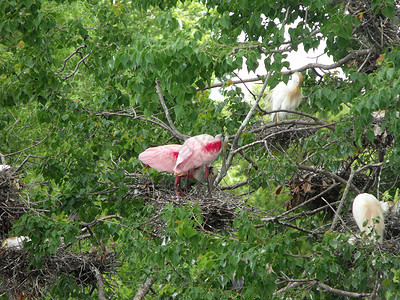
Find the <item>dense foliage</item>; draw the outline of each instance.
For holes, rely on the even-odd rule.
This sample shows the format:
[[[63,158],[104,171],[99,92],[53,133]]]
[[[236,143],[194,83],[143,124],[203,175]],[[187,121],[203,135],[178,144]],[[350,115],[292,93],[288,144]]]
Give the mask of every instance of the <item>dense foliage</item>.
[[[32,265],[40,268],[42,257],[56,254],[62,241],[77,252],[89,251],[90,247],[115,250],[121,264],[106,282],[105,295],[120,299],[131,299],[146,279],[151,279],[151,289],[146,298],[210,299],[243,297],[247,299],[302,298],[330,299],[359,296],[399,297],[400,258],[390,248],[359,242],[354,245],[347,242],[351,231],[355,232],[350,215],[351,200],[361,191],[396,199],[399,187],[400,143],[399,95],[400,91],[399,4],[396,0],[374,1],[245,1],[157,1],[67,1],[0,1],[0,149],[3,163],[10,165],[12,176],[22,176],[20,196],[30,209],[15,222],[9,235],[29,235],[32,241],[26,244]],[[147,176],[156,184],[164,179],[173,190],[172,177],[144,168],[137,157],[145,148],[168,143],[182,143],[185,137],[205,133],[215,135],[223,131],[230,136],[226,166],[217,180],[219,187],[241,196],[253,210],[237,211],[230,229],[211,232],[203,228],[203,217],[200,206],[168,204],[160,213],[144,194],[135,196],[140,180]],[[299,110],[303,115],[271,125],[265,104],[256,105],[263,95],[294,71],[301,71],[305,80],[302,87],[304,98]],[[328,202],[342,201],[338,218],[322,209],[306,206],[285,212],[285,203],[300,199],[311,190],[321,192],[330,187],[336,191]],[[101,298],[103,292],[79,285],[66,275],[51,286],[41,286],[43,297]],[[332,65],[311,63],[294,70],[286,57],[301,48],[332,56]],[[249,80],[263,85],[245,87],[237,74],[243,67],[258,74]],[[162,234],[154,234],[152,222],[156,214],[166,225]],[[234,289],[230,279],[244,278],[244,288]],[[210,90],[219,90],[222,100],[210,100]],[[371,113],[385,111],[384,118],[374,118]]]

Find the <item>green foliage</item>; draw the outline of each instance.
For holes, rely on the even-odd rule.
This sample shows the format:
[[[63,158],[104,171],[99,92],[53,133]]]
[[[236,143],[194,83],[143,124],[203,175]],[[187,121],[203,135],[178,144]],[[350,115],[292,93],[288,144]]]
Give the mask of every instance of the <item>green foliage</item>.
[[[283,211],[283,205],[290,197],[288,189],[284,187],[282,194],[271,196],[277,185],[287,185],[302,164],[336,174],[345,160],[353,160],[356,167],[372,163],[381,155],[385,168],[381,178],[396,178],[400,164],[400,144],[396,138],[382,153],[373,152],[370,145],[376,142],[371,113],[386,109],[382,128],[395,137],[399,136],[400,53],[396,43],[381,52],[375,68],[367,74],[359,71],[360,63],[342,65],[343,74],[328,73],[321,77],[310,69],[304,71],[303,93],[307,97],[298,109],[335,125],[322,127],[292,144],[276,137],[273,149],[266,149],[257,130],[262,118],[253,116],[238,138],[237,148],[242,147],[245,153],[237,152],[223,185],[249,180],[236,194],[251,194],[247,201],[261,211],[257,215],[239,212],[230,231],[206,232],[201,207],[189,204],[183,207],[168,205],[160,212],[165,229],[160,235],[151,225],[158,208],[142,194],[134,194],[138,184],[132,176],[146,173],[136,156],[146,148],[168,143],[180,143],[170,129],[154,83],[158,80],[170,117],[178,131],[186,135],[227,133],[235,135],[253,104],[244,100],[244,90],[234,85],[235,73],[244,66],[251,72],[262,68],[274,72],[268,83],[270,89],[286,78],[280,71],[291,68],[287,55],[302,46],[306,51],[318,49],[338,61],[359,49],[358,40],[353,37],[363,18],[346,12],[345,3],[325,0],[285,1],[146,1],[52,1],[20,0],[0,2],[0,151],[21,177],[22,198],[34,208],[15,223],[11,235],[29,235],[31,241],[26,243],[33,264],[40,267],[40,257],[55,254],[63,237],[65,244],[78,245],[77,236],[82,233],[82,222],[89,223],[109,215],[118,215],[118,222],[101,222],[91,228],[91,237],[83,247],[93,244],[114,245],[120,255],[121,273],[111,278],[120,285],[113,291],[106,289],[106,294],[129,300],[148,277],[154,280],[152,298],[225,299],[232,298],[263,299],[277,297],[292,298],[308,297],[328,299],[338,297],[315,285],[322,282],[335,289],[371,293],[374,287],[364,284],[382,278],[381,298],[399,295],[399,260],[396,256],[364,244],[350,245],[346,235],[320,232],[326,221],[320,213],[291,220],[263,222],[259,218]],[[47,289],[51,297],[90,299],[89,292],[81,289],[67,275]],[[397,8],[393,1],[371,1],[373,15],[393,18]],[[220,101],[210,100],[210,85],[222,81]],[[307,280],[299,288],[276,293],[289,284],[288,278]],[[232,276],[246,279],[241,294],[232,289]],[[394,197],[400,188],[397,183],[382,185],[386,195]],[[147,174],[157,183],[170,178],[150,169]],[[79,222],[68,220],[74,214],[79,215]]]

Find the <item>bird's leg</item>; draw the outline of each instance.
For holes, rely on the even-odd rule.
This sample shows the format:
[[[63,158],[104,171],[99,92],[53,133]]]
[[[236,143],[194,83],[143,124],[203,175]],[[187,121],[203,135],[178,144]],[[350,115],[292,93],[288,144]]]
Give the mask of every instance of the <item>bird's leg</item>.
[[[211,187],[209,175],[209,167],[210,166],[206,165],[206,177],[208,188],[209,196],[211,200],[212,198],[211,191]]]
[[[186,193],[188,193],[189,179],[189,171],[187,171],[187,172],[186,176],[187,174],[186,179]]]
[[[179,198],[179,194],[181,195],[182,198],[184,198],[183,191],[182,191],[180,183],[181,177],[177,175],[175,179],[175,182],[174,187],[175,185],[175,190],[177,198]],[[179,189],[179,193],[178,192],[178,187]]]

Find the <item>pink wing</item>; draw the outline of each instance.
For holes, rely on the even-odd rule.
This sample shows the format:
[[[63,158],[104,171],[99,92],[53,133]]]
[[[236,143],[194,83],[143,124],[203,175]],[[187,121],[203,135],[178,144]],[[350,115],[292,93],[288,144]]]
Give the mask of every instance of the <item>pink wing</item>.
[[[172,145],[165,145],[146,149],[145,151],[139,154],[139,158],[143,163],[148,165],[152,168],[158,171],[163,171],[171,173],[175,172],[173,170],[176,163],[179,152],[183,145],[170,144]]]
[[[218,156],[221,150],[222,142],[218,139],[206,134],[196,136],[192,137],[185,141],[179,153],[174,170],[175,173],[180,174],[184,173],[188,171],[213,162]]]

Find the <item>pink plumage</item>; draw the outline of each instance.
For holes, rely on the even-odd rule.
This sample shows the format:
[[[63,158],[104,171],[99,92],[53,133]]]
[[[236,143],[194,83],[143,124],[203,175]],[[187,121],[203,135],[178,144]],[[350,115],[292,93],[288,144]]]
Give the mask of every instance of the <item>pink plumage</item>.
[[[165,145],[146,149],[146,150],[139,154],[139,159],[145,164],[158,171],[171,173],[175,173],[175,190],[178,197],[178,190],[183,198],[183,193],[180,186],[180,178],[183,177],[193,178],[201,182],[205,181],[208,178],[209,172],[208,166],[203,163],[195,167],[186,170],[180,174],[174,172],[178,157],[182,149],[185,149],[184,145],[170,144],[172,145]],[[221,141],[215,141],[206,144],[205,151],[208,152],[214,152],[221,148]],[[212,176],[216,177],[219,171],[215,168],[211,172]]]
[[[192,169],[195,169],[203,165],[207,165],[213,162],[218,156],[221,151],[222,147],[222,143],[224,139],[224,135],[217,135],[216,137],[206,134],[202,134],[190,138],[186,140],[179,152],[175,166],[173,170],[176,174],[183,174],[187,172]]]
[[[180,149],[182,148],[182,145],[170,144],[172,145],[165,145],[146,149],[146,150],[139,154],[139,158],[143,163],[148,165],[155,170],[163,172],[174,173],[173,169],[174,169]]]

